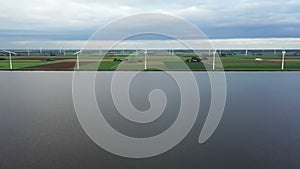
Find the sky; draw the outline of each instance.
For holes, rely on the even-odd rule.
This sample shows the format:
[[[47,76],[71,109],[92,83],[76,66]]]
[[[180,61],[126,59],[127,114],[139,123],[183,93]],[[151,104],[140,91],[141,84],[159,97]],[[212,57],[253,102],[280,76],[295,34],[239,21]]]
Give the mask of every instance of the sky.
[[[117,19],[135,14],[147,12],[158,12],[181,17],[195,25],[207,35],[211,39],[254,38],[300,38],[300,0],[150,0],[73,0],[0,0],[0,42],[8,41],[45,40],[87,40],[96,30]],[[126,29],[126,23],[123,28]]]
[[[159,49],[181,49],[208,50],[212,50],[216,49],[221,50],[247,50],[245,49],[254,50],[289,50],[300,49],[300,38],[237,38],[239,39],[234,38],[232,39],[211,39],[207,41],[202,42],[199,40],[185,40],[183,44],[179,41],[173,40],[128,40],[119,42],[114,40],[96,41],[89,41],[89,45],[86,45],[86,40],[26,40],[10,41],[1,44],[0,49],[39,49],[61,49],[59,50],[68,49],[79,49],[86,50],[88,49],[97,50],[118,49],[116,50],[131,49],[131,50],[142,49],[156,50]]]

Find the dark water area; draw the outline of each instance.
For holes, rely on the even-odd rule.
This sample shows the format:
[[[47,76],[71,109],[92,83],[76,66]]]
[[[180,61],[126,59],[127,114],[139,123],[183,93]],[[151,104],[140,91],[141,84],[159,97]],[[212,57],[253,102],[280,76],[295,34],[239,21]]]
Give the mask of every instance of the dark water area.
[[[194,72],[199,86],[201,101],[197,120],[191,131],[183,141],[171,150],[158,156],[144,159],[132,159],[116,156],[104,150],[95,144],[82,129],[75,112],[72,97],[72,72],[0,72],[0,169],[60,169],[65,168],[88,169],[111,168],[118,169],[169,168],[180,169],[184,168],[213,169],[300,169],[300,85],[300,72],[227,72],[227,98],[223,117],[217,129],[211,138],[203,144],[199,144],[198,139],[210,105],[210,86],[207,75],[203,72]],[[137,76],[130,89],[131,101],[136,108],[142,111],[148,109],[150,105],[147,100],[149,91],[154,88],[162,88],[169,100],[164,114],[157,121],[142,126],[124,120],[114,109],[109,91],[111,72],[99,72],[96,81],[96,97],[107,121],[119,132],[136,137],[149,137],[162,132],[168,128],[176,118],[180,103],[178,87],[170,77],[161,72],[146,72],[141,76]]]

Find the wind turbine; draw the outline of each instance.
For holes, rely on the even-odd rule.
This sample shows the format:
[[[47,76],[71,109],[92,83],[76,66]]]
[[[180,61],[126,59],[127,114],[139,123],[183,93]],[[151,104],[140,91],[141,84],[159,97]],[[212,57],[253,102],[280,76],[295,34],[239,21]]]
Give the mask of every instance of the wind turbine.
[[[135,45],[135,55],[137,59],[138,52],[137,45]]]
[[[13,68],[12,59],[12,54],[15,55],[17,55],[15,52],[9,51],[4,50],[3,52],[7,54],[9,54],[10,70],[14,69]]]
[[[99,54],[100,58],[102,55],[102,51],[103,50],[99,49]]]
[[[78,71],[80,69],[79,56],[80,52],[81,54],[81,50],[80,50],[76,52],[72,55],[76,55],[76,65]]]
[[[284,70],[284,66],[285,58],[286,51],[284,49],[282,52],[282,61],[281,70]]]
[[[246,48],[245,54],[247,57],[248,53],[248,45]]]
[[[61,48],[60,46],[60,54],[63,54],[63,56],[66,56],[66,48],[63,44]]]
[[[147,53],[148,55],[147,48],[144,53],[145,60],[144,65],[144,70],[148,69],[147,68]]]
[[[216,55],[217,51],[215,50],[213,53],[213,70],[215,70],[215,69]]]

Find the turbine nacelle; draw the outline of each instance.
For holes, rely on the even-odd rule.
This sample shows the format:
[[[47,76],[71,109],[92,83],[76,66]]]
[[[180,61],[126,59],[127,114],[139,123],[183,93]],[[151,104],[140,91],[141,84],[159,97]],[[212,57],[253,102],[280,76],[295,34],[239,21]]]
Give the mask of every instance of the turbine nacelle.
[[[77,55],[81,53],[82,51],[81,50],[76,52],[72,55]]]
[[[3,54],[4,53],[12,55],[17,55],[17,53],[11,51],[3,50]]]

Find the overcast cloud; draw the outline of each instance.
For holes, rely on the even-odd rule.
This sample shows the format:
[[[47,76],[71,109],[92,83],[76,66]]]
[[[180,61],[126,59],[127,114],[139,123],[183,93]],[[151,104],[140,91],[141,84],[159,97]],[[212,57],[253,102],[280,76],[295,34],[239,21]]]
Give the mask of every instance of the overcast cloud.
[[[100,27],[116,19],[134,14],[145,12],[160,12],[175,15],[186,19],[194,24],[206,33],[209,38],[254,38],[277,37],[300,37],[300,0],[203,0],[199,1],[191,0],[125,0],[58,0],[0,0],[0,40],[8,39],[25,40],[86,40],[95,31]]]

